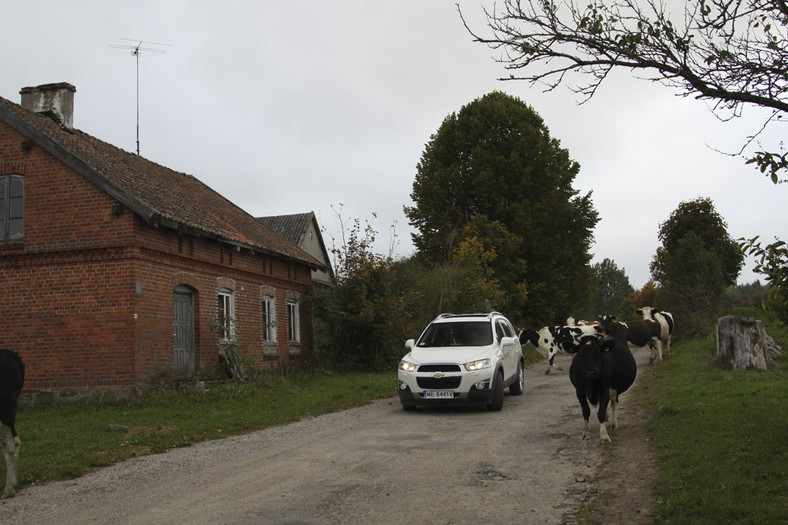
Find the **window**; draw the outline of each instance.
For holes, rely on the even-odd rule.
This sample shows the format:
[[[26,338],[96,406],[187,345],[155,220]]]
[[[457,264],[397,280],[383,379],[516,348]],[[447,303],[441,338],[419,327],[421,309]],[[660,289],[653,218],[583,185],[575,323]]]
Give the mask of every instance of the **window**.
[[[20,175],[9,175],[5,176],[0,176],[0,241],[14,241],[23,239],[24,235],[24,178]]]
[[[287,305],[288,329],[288,341],[291,343],[300,343],[299,303],[296,300],[288,300]]]
[[[220,342],[230,342],[235,340],[235,306],[234,295],[232,291],[227,289],[220,289],[218,293],[218,300],[217,304],[218,312],[218,333]]]
[[[265,294],[262,298],[262,339],[264,343],[271,343],[276,342],[276,321],[275,298]]]

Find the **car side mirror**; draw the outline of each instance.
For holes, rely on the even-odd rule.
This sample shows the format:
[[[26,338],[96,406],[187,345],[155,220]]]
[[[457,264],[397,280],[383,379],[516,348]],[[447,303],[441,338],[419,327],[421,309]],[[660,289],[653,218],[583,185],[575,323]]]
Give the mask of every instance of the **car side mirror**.
[[[414,348],[415,344],[415,340],[413,339],[408,339],[405,343],[405,347],[411,350]]]

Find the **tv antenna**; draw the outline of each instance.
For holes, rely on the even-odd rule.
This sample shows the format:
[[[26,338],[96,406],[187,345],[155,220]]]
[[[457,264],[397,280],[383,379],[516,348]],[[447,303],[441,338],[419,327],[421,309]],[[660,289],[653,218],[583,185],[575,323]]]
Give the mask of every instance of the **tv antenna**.
[[[131,51],[131,55],[136,58],[136,143],[137,147],[136,151],[138,156],[140,153],[139,126],[139,57],[141,52],[166,53],[166,50],[154,47],[147,47],[148,46],[164,46],[171,47],[170,44],[152,42],[136,39],[120,38],[120,40],[135,42],[138,44],[134,45],[109,44],[110,48],[127,49]],[[142,47],[144,43],[146,47]]]

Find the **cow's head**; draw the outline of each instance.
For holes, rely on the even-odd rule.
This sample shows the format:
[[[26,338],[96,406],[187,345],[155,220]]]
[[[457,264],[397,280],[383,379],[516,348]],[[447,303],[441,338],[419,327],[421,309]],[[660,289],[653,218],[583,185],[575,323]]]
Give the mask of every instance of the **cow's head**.
[[[645,306],[636,310],[637,315],[641,315],[644,320],[653,319],[653,313],[657,310],[654,308],[649,306]]]
[[[601,356],[600,341],[595,337],[588,336],[581,339],[578,352],[574,358],[578,367],[582,377],[588,380],[595,380],[599,377],[601,370]]]
[[[616,317],[611,315],[598,315],[597,318],[600,324],[600,326],[603,331],[607,331],[609,327],[612,323],[616,322]]]
[[[523,330],[519,335],[520,344],[524,344],[527,342],[531,343],[533,346],[538,347],[539,339],[539,333],[532,329]]]

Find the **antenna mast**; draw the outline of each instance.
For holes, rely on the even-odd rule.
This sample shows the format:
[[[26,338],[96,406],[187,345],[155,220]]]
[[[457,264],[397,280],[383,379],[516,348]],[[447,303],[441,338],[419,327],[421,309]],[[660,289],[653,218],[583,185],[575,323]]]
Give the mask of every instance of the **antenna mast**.
[[[138,156],[140,153],[139,124],[139,57],[141,51],[159,53],[165,54],[166,50],[150,47],[142,47],[143,44],[157,46],[172,46],[169,44],[151,42],[135,39],[120,38],[121,40],[137,42],[137,45],[128,45],[110,44],[110,48],[127,49],[131,50],[131,55],[136,58],[136,143],[137,147],[136,151]]]

